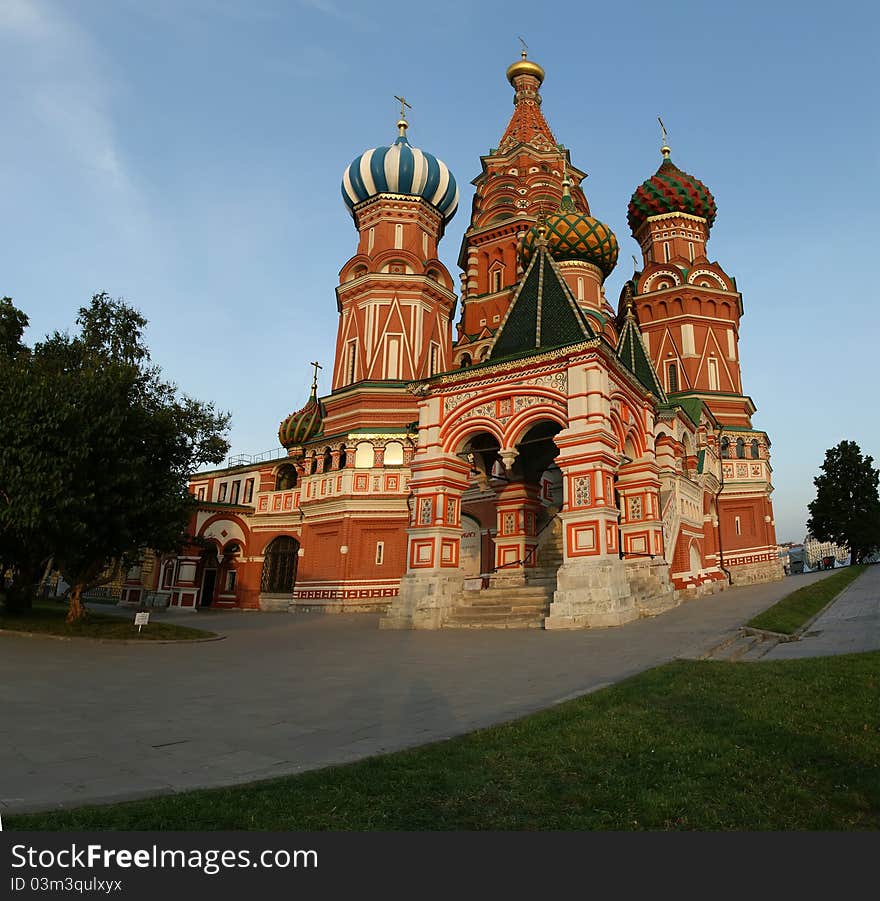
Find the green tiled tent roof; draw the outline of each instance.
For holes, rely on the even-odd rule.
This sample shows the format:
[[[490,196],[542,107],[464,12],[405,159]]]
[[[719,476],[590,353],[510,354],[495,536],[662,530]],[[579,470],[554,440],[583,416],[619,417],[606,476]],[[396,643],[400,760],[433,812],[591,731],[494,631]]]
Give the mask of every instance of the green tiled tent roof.
[[[490,356],[494,360],[531,351],[554,348],[582,342],[597,337],[585,315],[578,305],[544,245],[539,244],[499,329]]]
[[[665,402],[666,396],[653,365],[644,346],[640,331],[630,307],[627,312],[617,345],[617,355],[628,369],[637,377],[640,382],[658,398],[661,402]]]

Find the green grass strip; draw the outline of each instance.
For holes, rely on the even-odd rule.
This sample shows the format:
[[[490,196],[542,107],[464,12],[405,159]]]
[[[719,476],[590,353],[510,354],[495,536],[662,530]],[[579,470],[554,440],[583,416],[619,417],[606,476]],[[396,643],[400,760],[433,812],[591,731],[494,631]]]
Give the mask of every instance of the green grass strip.
[[[214,637],[215,633],[167,622],[152,621],[140,631],[133,625],[134,611],[124,617],[90,611],[86,621],[71,625],[66,624],[67,604],[59,601],[37,601],[32,609],[18,614],[11,614],[0,607],[0,629],[73,638],[91,638],[140,641],[147,643],[151,641],[186,640]]]
[[[771,607],[748,622],[746,626],[789,635],[794,634],[809,620],[818,613],[848,585],[864,572],[866,566],[850,566],[829,577],[805,586],[788,595]]]
[[[6,829],[63,830],[486,830],[871,830],[880,828],[880,652],[799,660],[750,663],[674,661],[608,688],[522,719],[451,740],[338,767],[237,787],[189,792],[110,806],[5,817]]]

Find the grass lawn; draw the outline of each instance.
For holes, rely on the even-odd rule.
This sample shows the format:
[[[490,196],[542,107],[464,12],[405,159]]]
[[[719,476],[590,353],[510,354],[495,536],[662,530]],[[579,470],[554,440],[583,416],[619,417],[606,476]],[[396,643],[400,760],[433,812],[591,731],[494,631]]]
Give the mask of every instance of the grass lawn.
[[[750,663],[675,661],[611,687],[520,720],[441,743],[343,766],[234,788],[192,792],[104,807],[6,817],[7,829],[286,830],[585,830],[839,830],[880,828],[880,656],[879,652],[795,661]]]
[[[811,618],[819,612],[848,585],[864,572],[866,566],[850,566],[827,578],[805,586],[788,595],[771,607],[748,622],[747,626],[785,634],[793,634]]]
[[[127,618],[90,611],[86,621],[75,625],[69,625],[65,622],[67,604],[55,601],[37,601],[32,609],[19,615],[12,615],[0,607],[0,629],[45,634],[57,636],[136,640],[146,642],[158,640],[181,640],[212,637],[214,633],[166,622],[152,622],[141,630],[140,634],[133,624],[134,610]]]

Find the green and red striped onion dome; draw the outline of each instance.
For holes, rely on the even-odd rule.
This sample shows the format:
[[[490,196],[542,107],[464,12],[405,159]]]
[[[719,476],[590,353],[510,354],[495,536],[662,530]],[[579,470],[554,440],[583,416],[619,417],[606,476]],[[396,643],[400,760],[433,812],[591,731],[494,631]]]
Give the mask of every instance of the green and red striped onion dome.
[[[319,436],[323,429],[323,421],[324,411],[314,389],[306,405],[298,411],[289,415],[279,426],[279,440],[282,446],[289,448],[302,445]]]
[[[628,221],[633,234],[652,216],[680,212],[705,218],[710,228],[714,222],[717,212],[715,199],[707,187],[699,180],[681,170],[667,157],[663,161],[656,173],[639,187],[632,196],[628,209]]]
[[[547,217],[544,223],[546,230],[547,249],[556,262],[575,260],[587,262],[597,266],[607,278],[617,263],[619,247],[616,237],[608,226],[587,214],[571,209],[564,209]],[[524,235],[519,250],[524,265],[527,265],[533,254],[540,234],[540,225],[535,225]]]

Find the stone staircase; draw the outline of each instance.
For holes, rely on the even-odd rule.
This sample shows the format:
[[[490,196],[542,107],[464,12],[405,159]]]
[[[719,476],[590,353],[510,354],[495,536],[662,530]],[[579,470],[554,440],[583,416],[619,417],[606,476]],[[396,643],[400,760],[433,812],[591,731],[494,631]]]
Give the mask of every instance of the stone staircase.
[[[480,628],[513,629],[542,628],[544,619],[548,614],[555,587],[528,584],[521,586],[501,587],[461,592],[459,602],[444,621],[443,628]]]
[[[563,563],[562,529],[560,521],[556,518],[551,520],[540,534],[535,560],[536,566],[525,570],[525,584],[493,587],[474,591],[463,590],[455,607],[444,621],[444,628],[482,628],[511,629],[542,628],[557,586],[557,570]]]

